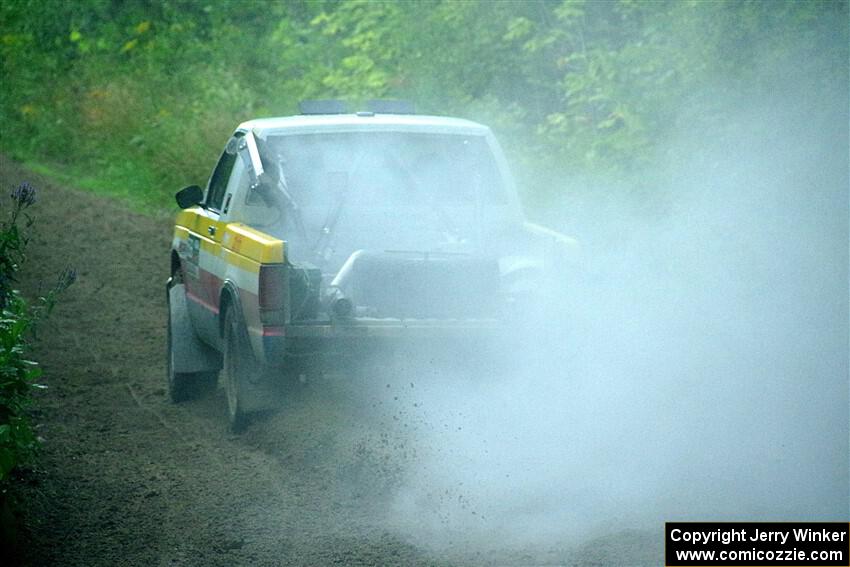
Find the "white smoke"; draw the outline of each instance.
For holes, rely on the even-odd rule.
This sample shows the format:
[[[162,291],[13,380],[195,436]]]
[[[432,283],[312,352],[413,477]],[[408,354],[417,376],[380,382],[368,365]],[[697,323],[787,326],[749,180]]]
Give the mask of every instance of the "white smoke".
[[[586,271],[577,293],[569,299],[566,340],[557,331],[561,321],[544,318],[536,323],[557,339],[545,345],[551,352],[566,352],[548,367],[529,366],[524,354],[538,347],[516,337],[511,371],[470,373],[426,363],[390,372],[385,381],[415,385],[403,392],[376,390],[416,449],[388,503],[391,524],[416,543],[465,549],[507,549],[569,546],[588,536],[634,526],[657,529],[664,520],[841,520],[850,508],[848,469],[848,213],[846,87],[835,82],[806,108],[794,103],[797,92],[736,109],[724,138],[703,139],[693,130],[672,141],[666,168],[670,186],[657,188],[670,201],[663,213],[607,203],[597,208],[588,199],[559,218],[570,218],[585,247]]]

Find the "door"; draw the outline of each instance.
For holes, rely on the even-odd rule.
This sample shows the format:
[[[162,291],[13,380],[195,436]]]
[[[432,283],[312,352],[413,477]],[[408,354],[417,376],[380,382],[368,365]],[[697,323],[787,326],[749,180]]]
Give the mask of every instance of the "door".
[[[223,263],[221,251],[221,238],[224,231],[224,224],[221,218],[224,198],[229,180],[237,157],[235,153],[224,151],[209,181],[200,213],[195,217],[194,226],[190,227],[189,235],[190,257],[186,272],[187,297],[189,301],[189,312],[198,335],[206,342],[215,346],[219,344],[218,324],[219,302],[223,273]]]

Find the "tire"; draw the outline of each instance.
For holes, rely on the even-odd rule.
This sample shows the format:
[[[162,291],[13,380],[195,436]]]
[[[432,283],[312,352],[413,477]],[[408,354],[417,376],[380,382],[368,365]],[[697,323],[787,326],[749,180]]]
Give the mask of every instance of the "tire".
[[[248,394],[252,383],[258,382],[263,370],[257,363],[251,350],[246,331],[238,315],[237,309],[231,308],[225,313],[224,337],[223,377],[228,413],[228,422],[231,431],[235,433],[241,432],[248,424],[252,413],[247,403]]]
[[[169,399],[174,403],[180,403],[201,398],[213,390],[217,380],[218,372],[212,371],[188,373],[179,373],[174,371],[174,351],[173,344],[174,336],[172,329],[171,304],[169,300],[168,305],[169,312],[167,330],[167,382]]]

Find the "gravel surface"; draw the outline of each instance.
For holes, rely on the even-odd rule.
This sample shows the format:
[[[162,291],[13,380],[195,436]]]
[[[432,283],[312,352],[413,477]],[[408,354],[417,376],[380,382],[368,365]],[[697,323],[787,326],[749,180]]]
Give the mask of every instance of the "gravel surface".
[[[398,487],[416,477],[417,461],[426,451],[409,432],[422,424],[423,416],[415,411],[415,388],[385,372],[347,371],[306,382],[281,404],[280,412],[254,423],[241,436],[228,433],[221,387],[208,398],[180,405],[168,403],[165,388],[165,298],[171,218],[137,215],[121,203],[53,184],[4,157],[0,157],[0,181],[4,190],[26,179],[40,191],[33,212],[37,224],[22,285],[29,293],[49,285],[66,265],[76,268],[79,277],[43,328],[35,355],[44,368],[48,389],[40,396],[36,418],[45,445],[39,467],[25,475],[20,487],[26,502],[19,563],[23,565],[102,566],[111,565],[415,565],[484,564],[529,565],[661,565],[660,532],[617,531],[559,545],[471,545],[463,525],[479,521],[476,533],[486,533],[486,524],[472,513],[448,522],[451,537],[438,543],[416,533],[417,517],[400,518],[397,505]],[[451,496],[464,501],[461,488]]]

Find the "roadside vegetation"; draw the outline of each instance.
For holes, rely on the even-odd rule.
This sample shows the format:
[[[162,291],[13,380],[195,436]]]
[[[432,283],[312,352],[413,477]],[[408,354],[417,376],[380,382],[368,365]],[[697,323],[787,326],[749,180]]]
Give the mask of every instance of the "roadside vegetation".
[[[27,211],[36,200],[36,191],[30,184],[23,183],[12,191],[10,205],[5,202],[0,210],[6,214],[0,225],[0,537],[4,547],[14,542],[15,520],[15,494],[11,480],[23,467],[33,464],[39,442],[30,414],[34,390],[46,387],[38,382],[42,372],[37,363],[29,358],[30,345],[36,337],[37,324],[47,317],[55,306],[58,295],[73,283],[76,274],[71,270],[64,271],[49,291],[31,302],[26,300],[17,289],[17,275],[25,263],[29,230],[35,221]]]
[[[846,66],[846,1],[594,1],[590,0],[373,2],[365,0],[264,2],[120,0],[8,0],[0,4],[0,54],[3,82],[0,93],[0,149],[39,171],[83,187],[154,205],[170,204],[173,192],[184,184],[203,183],[233,125],[250,117],[295,113],[301,99],[342,98],[355,103],[373,98],[399,98],[414,101],[419,112],[465,116],[494,126],[518,170],[527,202],[540,207],[561,195],[568,177],[573,192],[601,186],[642,199],[655,198],[664,164],[679,157],[670,153],[670,140],[685,124],[707,137],[723,137],[734,103],[767,95],[789,70],[804,66],[814,75],[831,76]]]

